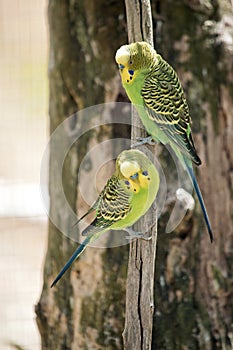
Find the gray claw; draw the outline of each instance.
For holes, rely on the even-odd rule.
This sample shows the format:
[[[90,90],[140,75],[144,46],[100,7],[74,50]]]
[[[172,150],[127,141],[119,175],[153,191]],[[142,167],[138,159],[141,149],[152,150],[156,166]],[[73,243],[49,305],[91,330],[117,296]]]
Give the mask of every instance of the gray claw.
[[[153,140],[154,139],[150,136],[149,136],[145,138],[136,138],[137,141],[140,141],[131,145],[131,148],[133,148],[143,145],[148,144],[153,146],[157,144],[157,142]]]
[[[148,237],[147,234],[148,233],[138,232],[135,231],[131,228],[127,228],[123,229],[128,233],[129,233],[129,236],[124,237],[127,239],[131,239],[130,240],[137,238],[138,239],[143,239],[147,241],[151,240],[152,236]]]

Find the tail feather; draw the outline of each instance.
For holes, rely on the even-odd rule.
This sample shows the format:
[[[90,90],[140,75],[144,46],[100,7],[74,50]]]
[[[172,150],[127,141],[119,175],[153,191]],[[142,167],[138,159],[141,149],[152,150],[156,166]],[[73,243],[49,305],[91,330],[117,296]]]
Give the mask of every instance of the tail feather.
[[[82,216],[72,225],[73,227],[77,225],[81,220],[89,214],[93,212],[96,208],[95,206],[96,202],[91,208],[90,206],[90,209]]]
[[[199,201],[207,227],[210,238],[210,240],[212,243],[214,239],[212,230],[210,222],[206,208],[204,202],[200,189],[191,164],[189,164],[187,159],[184,158],[184,160],[190,176]]]
[[[86,237],[86,238],[78,247],[70,258],[65,265],[58,274],[56,278],[54,280],[51,285],[51,288],[57,283],[68,269],[72,264],[80,255],[86,248],[88,243],[92,242],[93,241],[98,238],[99,235],[95,235],[91,234],[90,235]]]

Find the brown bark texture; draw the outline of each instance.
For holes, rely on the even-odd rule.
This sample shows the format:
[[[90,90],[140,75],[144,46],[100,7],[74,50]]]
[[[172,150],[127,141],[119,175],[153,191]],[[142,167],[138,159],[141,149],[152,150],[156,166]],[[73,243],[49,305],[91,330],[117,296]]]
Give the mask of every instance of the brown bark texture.
[[[151,349],[153,324],[154,304],[154,280],[157,236],[157,212],[154,204],[147,213],[134,226],[135,231],[140,232],[147,232],[152,239],[149,241],[134,239],[130,244],[129,260],[126,287],[126,299],[125,326],[123,334],[124,345],[124,349],[131,350],[138,350]],[[125,0],[126,10],[127,26],[129,43],[143,40],[148,42],[153,46],[153,33],[152,16],[150,4],[148,0],[139,1]],[[145,137],[146,133],[135,110],[132,110],[132,124],[131,135],[133,144],[137,142],[137,138]],[[146,147],[142,147],[144,152],[150,158],[150,152]],[[152,154],[155,152],[152,148]]]
[[[233,86],[233,23],[232,2],[228,0],[156,0],[151,2],[153,18],[155,49],[175,68],[183,85],[190,108],[195,145],[203,164],[195,169],[214,231],[215,241],[210,244],[197,200],[195,210],[188,213],[173,233],[166,234],[165,229],[172,207],[172,199],[174,195],[174,179],[177,175],[171,159],[164,147],[156,146],[161,152],[161,164],[166,176],[168,189],[167,202],[158,222],[158,238],[156,260],[155,308],[152,348],[162,350],[186,349],[203,350],[233,349],[233,278],[232,273],[233,251]],[[89,248],[65,275],[57,287],[50,290],[50,283],[78,245],[67,238],[50,221],[48,249],[44,271],[44,286],[39,302],[36,307],[37,321],[42,339],[42,350],[61,349],[123,349],[122,333],[124,327],[125,283],[128,251],[126,247],[100,250]],[[63,120],[76,111],[99,103],[111,101],[126,101],[114,59],[115,50],[127,42],[126,15],[123,1],[107,1],[49,0],[50,55],[49,73],[50,83],[50,128],[51,134]],[[77,191],[77,170],[84,156],[97,142],[122,133],[129,137],[129,130],[105,125],[87,133],[70,148],[63,166],[63,184],[66,197],[74,211],[78,201],[78,215],[83,204]],[[56,217],[63,227],[70,227],[71,216],[64,209],[56,181],[57,165],[60,156],[58,146],[52,144],[50,151],[50,214]],[[65,131],[60,141],[62,147],[69,143],[70,134]],[[71,130],[84,121],[75,116],[69,126]],[[94,166],[95,158],[91,160],[82,178],[86,179],[89,169]],[[145,248],[151,249],[147,242],[135,241],[135,245],[145,244]],[[138,319],[133,325],[136,330],[140,323]],[[136,263],[139,267],[142,261],[139,255]],[[146,283],[135,288],[148,288]],[[147,300],[152,300],[149,292]],[[152,280],[148,277],[147,284]],[[110,147],[106,152],[112,152]]]
[[[197,177],[213,227],[215,239],[214,243],[210,244],[197,199],[194,213],[189,213],[175,231],[170,234],[164,234],[168,211],[159,221],[158,250],[156,264],[156,307],[154,325],[153,346],[157,349],[233,349],[232,331],[233,317],[233,286],[232,282],[233,242],[233,184],[232,179],[233,159],[232,155],[233,143],[233,117],[232,113],[233,99],[233,10],[231,1],[200,1],[184,0],[168,1],[155,1],[153,5],[156,21],[154,32],[156,49],[176,70],[184,88],[189,105],[196,148],[202,160],[202,165],[196,169]],[[164,153],[163,161],[167,159],[168,155]],[[175,176],[170,169],[170,176]]]
[[[104,120],[105,111],[98,112],[95,120],[103,120],[103,125],[93,129],[90,119],[81,118],[77,111],[100,103],[124,100],[118,71],[113,54],[126,39],[124,3],[116,1],[85,1],[49,0],[48,13],[50,36],[49,78],[50,82],[50,134],[66,119],[68,121],[61,133],[58,142],[51,142],[50,147],[49,187],[50,195],[50,217],[55,218],[61,228],[66,232],[70,230],[74,221],[74,217],[64,204],[67,200],[74,213],[78,202],[78,215],[89,208],[83,204],[81,196],[77,189],[78,181],[78,169],[84,156],[97,144],[118,136],[125,137],[130,141],[130,128],[124,125],[113,127]],[[72,266],[57,285],[51,289],[51,282],[78,245],[62,234],[51,220],[49,226],[48,248],[44,270],[44,287],[39,301],[36,306],[37,322],[41,336],[43,350],[60,349],[122,349],[122,337],[125,291],[125,281],[127,261],[127,246],[108,249],[87,248],[86,252]],[[70,144],[72,135],[82,127],[91,129],[69,147],[62,169],[62,180],[65,199],[61,196],[61,189],[58,182],[58,174],[61,170],[58,165],[61,161],[61,150]],[[82,173],[83,188],[88,192],[94,179],[87,178],[98,159],[90,155]],[[105,168],[104,178],[100,188],[112,173],[114,168]],[[107,159],[111,157],[112,147],[106,147],[103,152]],[[74,234],[78,235],[78,226]],[[68,119],[74,113],[73,117]]]

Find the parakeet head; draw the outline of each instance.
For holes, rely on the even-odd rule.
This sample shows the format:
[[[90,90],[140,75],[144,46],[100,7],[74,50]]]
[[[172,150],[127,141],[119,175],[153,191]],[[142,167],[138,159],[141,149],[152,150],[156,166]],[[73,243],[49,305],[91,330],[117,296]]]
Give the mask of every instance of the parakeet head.
[[[119,48],[116,53],[115,58],[119,68],[123,84],[130,84],[134,81],[138,74],[139,70],[143,70],[145,68],[149,68],[152,64],[155,65],[157,61],[157,52],[153,49],[151,45],[145,42],[137,42],[129,45],[124,45]]]
[[[147,188],[149,184],[150,180],[150,176],[149,171],[152,164],[145,154],[138,150],[128,150],[122,152],[118,157],[116,163],[116,169],[120,174],[121,178],[125,179],[125,184],[131,188],[137,193],[142,188]]]

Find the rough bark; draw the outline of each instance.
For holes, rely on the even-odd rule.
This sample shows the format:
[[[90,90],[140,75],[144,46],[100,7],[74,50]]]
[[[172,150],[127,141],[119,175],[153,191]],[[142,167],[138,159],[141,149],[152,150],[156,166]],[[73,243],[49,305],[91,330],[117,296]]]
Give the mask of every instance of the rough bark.
[[[155,205],[147,213],[134,227],[135,231],[142,232],[148,232],[148,236],[152,236],[151,241],[135,240],[130,243],[129,261],[128,266],[126,294],[126,305],[125,328],[123,334],[124,344],[124,348],[128,350],[136,350],[151,349],[152,337],[154,306],[154,278],[157,236],[157,217]],[[126,9],[127,25],[129,42],[141,41],[144,40],[153,45],[153,35],[152,16],[151,12],[150,1],[136,1],[126,0]],[[132,111],[132,129],[131,131],[132,143],[136,142],[137,137],[145,137],[146,133],[142,126],[139,118],[135,111]],[[148,150],[144,147],[143,151],[149,156]]]
[[[198,204],[194,213],[188,213],[180,226],[171,234],[164,233],[171,206],[159,221],[158,247],[156,261],[156,298],[153,341],[153,349],[196,349],[207,350],[232,348],[233,300],[232,274],[233,248],[233,154],[233,138],[232,97],[233,93],[232,32],[232,3],[227,0],[202,1],[184,0],[156,0],[152,2],[154,17],[155,47],[176,70],[185,89],[193,121],[192,129],[194,133],[195,143],[203,163],[197,170],[197,175],[215,233],[215,242],[210,245]],[[64,237],[54,225],[50,222],[48,249],[45,265],[43,291],[36,309],[43,349],[123,349],[121,333],[123,324],[127,247],[104,250],[101,255],[98,250],[90,248],[64,277],[58,288],[50,289],[49,284],[76,247],[69,239]],[[49,0],[50,43],[50,132],[54,130],[65,118],[78,110],[100,102],[125,99],[114,61],[114,51],[126,41],[126,34],[123,2]],[[75,209],[77,198],[77,170],[82,158],[90,148],[90,144],[98,137],[100,141],[118,132],[109,126],[87,134],[79,143],[73,146],[67,156],[63,169],[64,190],[71,207]],[[61,219],[63,225],[68,225],[69,218],[63,210],[56,184],[56,163],[59,158],[59,151],[52,144],[50,163],[50,180],[51,212]],[[164,151],[162,163],[171,179],[175,175],[168,165],[171,161]],[[66,134],[60,143],[68,142]]]
[[[125,286],[124,281],[126,273],[127,247],[122,247],[102,250],[87,248],[86,252],[67,272],[57,286],[51,289],[50,285],[53,279],[78,245],[66,237],[50,221],[49,226],[48,248],[44,271],[44,285],[40,300],[36,306],[37,322],[41,336],[43,350],[60,349],[122,349],[122,338]],[[122,100],[121,88],[119,76],[114,59],[114,53],[121,44],[126,41],[124,9],[124,3],[117,1],[92,1],[84,2],[80,1],[50,0],[48,11],[50,35],[50,57],[49,68],[50,90],[50,130],[51,134],[64,119],[83,108],[105,102]],[[93,145],[118,135],[117,128],[113,129],[110,125],[104,125],[87,133],[71,147],[65,159],[62,171],[63,177],[63,189],[70,206],[75,212],[77,200],[81,206],[77,186],[78,180],[77,176],[79,166],[83,158]],[[63,229],[67,232],[73,220],[70,213],[66,211],[57,179],[60,150],[70,142],[70,134],[77,125],[81,128],[85,120],[80,120],[77,113],[68,127],[70,132],[64,132],[58,144],[50,144],[50,155],[49,183],[50,199],[50,216],[55,217]],[[123,125],[120,131],[130,138],[128,131]],[[90,163],[85,175],[94,165],[95,159],[90,159]],[[107,157],[112,151],[110,147],[106,152]],[[78,206],[78,216],[81,210]]]
[[[170,235],[164,234],[164,224],[167,220],[168,213],[160,220],[156,276],[156,316],[154,322],[154,348],[159,349],[232,349],[233,297],[232,279],[233,209],[232,172],[233,160],[232,156],[233,138],[232,96],[233,76],[233,24],[232,3],[228,1],[191,1],[187,0],[171,1],[167,0],[154,2],[154,9],[158,12],[156,30],[156,48],[176,70],[183,84],[189,104],[193,122],[192,126],[196,147],[203,163],[196,171],[199,182],[214,230],[215,240],[213,244],[209,243],[208,237],[198,203],[194,213],[188,213],[180,226]]]

